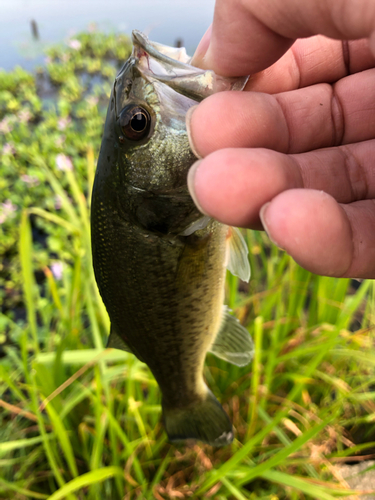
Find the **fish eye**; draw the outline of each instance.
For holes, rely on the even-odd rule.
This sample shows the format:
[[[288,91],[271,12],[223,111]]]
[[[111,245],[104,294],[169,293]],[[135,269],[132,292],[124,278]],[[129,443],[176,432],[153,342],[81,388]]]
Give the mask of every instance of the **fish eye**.
[[[131,140],[136,141],[140,140],[146,137],[149,132],[151,123],[151,119],[149,114],[147,110],[139,106],[128,106],[121,111],[119,119],[121,128],[123,133],[125,137]]]

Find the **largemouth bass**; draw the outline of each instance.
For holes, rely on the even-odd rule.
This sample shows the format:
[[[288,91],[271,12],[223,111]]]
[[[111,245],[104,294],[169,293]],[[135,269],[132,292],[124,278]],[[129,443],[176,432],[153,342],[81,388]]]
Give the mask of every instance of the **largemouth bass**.
[[[222,407],[203,381],[203,367],[206,353],[210,351],[229,362],[242,366],[251,361],[253,345],[249,334],[223,305],[226,267],[246,281],[250,275],[246,244],[239,232],[201,214],[193,203],[187,188],[187,172],[196,159],[189,146],[185,123],[186,110],[212,93],[224,90],[242,90],[246,79],[228,79],[191,66],[184,48],[177,49],[150,42],[141,32],[133,31],[133,53],[117,75],[111,94],[93,190],[91,219],[93,263],[97,283],[111,320],[111,329],[108,346],[130,351],[148,365],[161,389],[163,421],[170,440],[196,439],[215,446],[229,444],[233,438],[232,424]]]

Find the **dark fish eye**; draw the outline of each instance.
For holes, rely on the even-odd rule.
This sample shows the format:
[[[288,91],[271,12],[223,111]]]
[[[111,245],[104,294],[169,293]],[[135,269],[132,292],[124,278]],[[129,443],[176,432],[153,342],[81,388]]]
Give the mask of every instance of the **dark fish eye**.
[[[128,106],[122,110],[119,119],[121,128],[124,136],[130,140],[137,141],[142,139],[146,137],[149,132],[151,123],[151,119],[149,114],[147,110],[139,106]]]

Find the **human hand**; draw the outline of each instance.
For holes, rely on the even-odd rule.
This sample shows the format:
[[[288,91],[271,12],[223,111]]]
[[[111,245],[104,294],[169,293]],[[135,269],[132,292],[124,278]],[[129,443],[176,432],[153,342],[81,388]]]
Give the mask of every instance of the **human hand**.
[[[301,265],[314,273],[331,276],[375,278],[375,5],[372,0],[311,0],[305,3],[294,0],[217,0],[211,34],[206,32],[191,64],[214,70],[218,74],[229,76],[252,75],[244,92],[222,92],[206,99],[189,113],[187,119],[192,147],[202,160],[194,165],[188,176],[189,189],[199,208],[205,213],[229,225],[259,229],[263,227],[278,246],[284,249]]]

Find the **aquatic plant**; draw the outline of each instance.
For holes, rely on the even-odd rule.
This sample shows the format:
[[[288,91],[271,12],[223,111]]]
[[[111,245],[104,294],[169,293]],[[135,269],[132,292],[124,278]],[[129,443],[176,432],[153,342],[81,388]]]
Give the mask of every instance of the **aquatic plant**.
[[[251,367],[237,368],[208,355],[205,375],[211,388],[219,395],[237,431],[233,445],[220,450],[194,443],[183,446],[170,446],[160,423],[160,393],[147,367],[127,352],[104,349],[109,323],[92,274],[89,226],[90,195],[110,87],[117,69],[131,49],[127,38],[85,32],[64,46],[50,48],[46,68],[32,75],[19,68],[10,73],[0,72],[0,417],[0,498],[136,499],[199,498],[228,499],[327,499],[346,497],[350,493],[337,465],[346,460],[359,460],[374,448],[373,419],[375,412],[373,392],[375,358],[373,354],[374,286],[371,281],[355,282],[315,276],[298,267],[285,253],[270,245],[264,233],[246,232],[253,275],[249,287],[228,274],[227,301],[254,338],[257,353]]]

